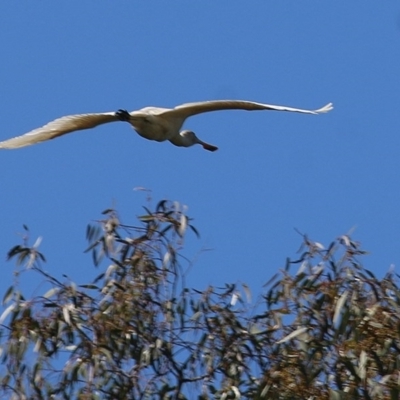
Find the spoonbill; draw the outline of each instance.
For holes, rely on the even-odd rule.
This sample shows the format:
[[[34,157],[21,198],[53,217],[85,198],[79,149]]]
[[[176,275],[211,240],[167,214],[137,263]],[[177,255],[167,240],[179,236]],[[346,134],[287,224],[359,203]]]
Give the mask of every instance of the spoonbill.
[[[201,140],[190,130],[179,131],[187,118],[202,113],[223,110],[245,110],[249,111],[260,110],[266,110],[285,111],[312,114],[325,113],[333,109],[332,102],[317,110],[310,110],[238,100],[216,100],[209,101],[188,103],[177,106],[173,109],[154,107],[146,107],[136,111],[128,112],[122,109],[115,112],[80,114],[66,116],[56,119],[41,127],[33,130],[23,135],[0,142],[0,149],[13,149],[27,146],[52,139],[74,131],[93,128],[102,124],[118,121],[125,121],[131,124],[135,131],[144,138],[160,142],[168,140],[174,145],[182,147],[189,147],[196,144],[201,144],[205,150],[216,151],[217,147]]]

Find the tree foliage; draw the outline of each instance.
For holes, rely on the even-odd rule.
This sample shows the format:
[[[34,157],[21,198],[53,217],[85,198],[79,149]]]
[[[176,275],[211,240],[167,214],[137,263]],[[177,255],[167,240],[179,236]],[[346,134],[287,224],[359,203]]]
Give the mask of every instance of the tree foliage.
[[[146,209],[137,226],[122,225],[115,210],[105,210],[103,220],[86,228],[94,265],[109,265],[92,282],[79,285],[69,279],[59,280],[43,269],[44,257],[38,250],[39,242],[30,247],[26,238],[7,253],[28,274],[38,274],[51,286],[45,293],[26,298],[17,284],[8,289],[3,298],[4,310],[0,318],[1,328],[0,390],[2,398],[21,399],[231,399],[398,399],[400,387],[400,292],[397,285],[398,276],[391,271],[381,280],[363,268],[360,260],[366,253],[347,235],[337,238],[326,248],[304,236],[297,259],[288,259],[285,267],[263,286],[263,290],[254,303],[247,285],[227,284],[221,288],[208,287],[201,291],[188,288],[185,284],[186,260],[180,254],[188,230],[197,232],[179,204],[162,200],[153,211]]]

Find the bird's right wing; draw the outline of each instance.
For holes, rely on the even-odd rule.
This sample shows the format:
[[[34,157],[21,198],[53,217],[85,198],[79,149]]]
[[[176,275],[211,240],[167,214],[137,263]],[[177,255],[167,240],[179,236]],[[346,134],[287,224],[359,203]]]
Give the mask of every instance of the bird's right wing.
[[[27,146],[52,139],[74,131],[93,128],[99,125],[106,123],[120,120],[114,111],[109,113],[102,113],[82,114],[65,116],[57,119],[41,127],[31,131],[23,135],[0,142],[0,149],[13,149]]]
[[[212,100],[214,101],[209,101],[190,103],[180,105],[171,110],[167,110],[162,113],[166,115],[168,114],[183,118],[185,118],[202,113],[223,110],[245,110],[249,111],[262,110],[286,111],[310,114],[315,114],[326,113],[333,109],[332,102],[319,109],[313,110],[302,109],[284,106],[274,105],[241,100]]]

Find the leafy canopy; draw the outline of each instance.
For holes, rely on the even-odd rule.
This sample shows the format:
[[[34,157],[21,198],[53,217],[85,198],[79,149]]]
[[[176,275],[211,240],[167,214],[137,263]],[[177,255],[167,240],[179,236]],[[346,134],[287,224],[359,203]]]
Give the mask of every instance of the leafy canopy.
[[[295,260],[287,259],[286,266],[266,283],[254,304],[247,285],[227,284],[221,288],[208,287],[201,291],[185,287],[187,260],[180,255],[188,229],[198,235],[183,207],[177,203],[162,200],[153,211],[146,208],[137,225],[123,225],[114,210],[106,210],[101,221],[87,228],[88,249],[96,266],[109,265],[89,283],[79,285],[68,279],[60,280],[44,270],[45,257],[38,251],[40,240],[30,247],[27,234],[22,243],[9,250],[8,259],[14,259],[18,267],[16,274],[38,274],[51,288],[44,293],[27,299],[16,282],[3,296],[4,310],[0,318],[0,391],[2,398],[21,399],[230,399],[399,399],[400,341],[400,293],[397,285],[398,277],[391,271],[381,280],[363,268],[360,260],[366,253],[347,235],[337,238],[326,248],[304,236],[300,254]]]

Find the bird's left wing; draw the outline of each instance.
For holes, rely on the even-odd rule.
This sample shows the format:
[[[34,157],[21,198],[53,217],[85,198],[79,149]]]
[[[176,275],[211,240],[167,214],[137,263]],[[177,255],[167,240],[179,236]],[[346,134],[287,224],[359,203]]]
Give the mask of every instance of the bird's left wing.
[[[109,113],[102,113],[82,114],[65,116],[57,119],[41,127],[31,131],[21,136],[16,137],[0,142],[0,149],[13,149],[27,146],[55,138],[74,131],[93,128],[99,125],[106,123],[121,120],[113,111]]]
[[[189,103],[180,105],[169,111],[167,111],[163,114],[172,114],[178,117],[186,118],[190,116],[202,113],[221,110],[238,109],[251,111],[260,110],[265,110],[286,111],[311,114],[316,114],[325,113],[333,109],[333,104],[329,103],[320,109],[314,110],[310,110],[274,105],[259,103],[250,101],[234,100],[215,100],[213,101],[209,101]]]

